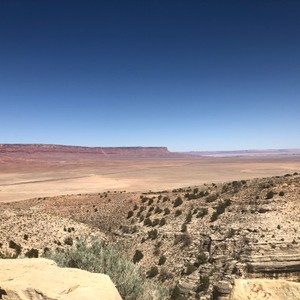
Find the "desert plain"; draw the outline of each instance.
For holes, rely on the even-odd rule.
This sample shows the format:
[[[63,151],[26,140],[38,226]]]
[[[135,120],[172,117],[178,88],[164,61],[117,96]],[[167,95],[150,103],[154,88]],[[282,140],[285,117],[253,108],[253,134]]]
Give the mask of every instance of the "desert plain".
[[[100,155],[96,153],[82,153],[69,147],[65,153],[57,146],[49,152],[30,151],[24,151],[24,145],[12,151],[2,148],[0,155],[0,202],[7,202],[32,198],[83,193],[98,193],[110,190],[123,191],[157,191],[181,187],[193,186],[205,183],[218,182],[266,177],[296,172],[300,170],[300,153],[270,154],[238,155],[211,156],[191,155],[180,153],[172,153],[158,148],[158,152],[133,156],[116,154],[112,155]]]

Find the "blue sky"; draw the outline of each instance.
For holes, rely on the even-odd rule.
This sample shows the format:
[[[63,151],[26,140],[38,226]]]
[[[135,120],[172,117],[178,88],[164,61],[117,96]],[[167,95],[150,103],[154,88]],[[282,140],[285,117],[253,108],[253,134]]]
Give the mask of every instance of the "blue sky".
[[[1,0],[0,7],[0,143],[47,143],[94,146],[165,146],[174,151],[203,150],[224,150],[278,148],[300,148],[300,0],[208,1],[143,1],[49,0],[41,1]]]

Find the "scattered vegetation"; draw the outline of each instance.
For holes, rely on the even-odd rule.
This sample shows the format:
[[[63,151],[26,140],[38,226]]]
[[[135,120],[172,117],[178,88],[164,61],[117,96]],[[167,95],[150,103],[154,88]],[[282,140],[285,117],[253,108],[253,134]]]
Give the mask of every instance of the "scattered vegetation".
[[[167,291],[162,286],[144,279],[139,266],[130,261],[118,250],[111,245],[102,243],[96,239],[89,242],[85,239],[80,239],[75,247],[63,252],[57,252],[47,255],[56,261],[59,266],[78,268],[97,273],[103,273],[109,275],[116,286],[120,294],[123,299],[135,299],[140,300],[157,299],[162,300],[167,298]],[[151,268],[149,275],[150,278],[156,276],[159,271]]]

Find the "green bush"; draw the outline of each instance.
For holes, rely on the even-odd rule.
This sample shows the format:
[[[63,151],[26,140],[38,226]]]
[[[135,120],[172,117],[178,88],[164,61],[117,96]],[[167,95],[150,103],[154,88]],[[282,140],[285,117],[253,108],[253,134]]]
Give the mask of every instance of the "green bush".
[[[171,299],[174,300],[185,300],[186,298],[182,295],[180,287],[177,284],[172,291],[171,295]]]
[[[153,229],[153,230],[148,231],[148,238],[153,240],[157,238],[158,234],[158,233],[157,229]]]
[[[193,273],[193,272],[197,270],[197,267],[193,265],[190,264],[186,266],[186,273],[184,274],[189,275]]]
[[[187,230],[187,226],[184,222],[184,224],[182,224],[181,228],[181,232],[186,232]]]
[[[170,214],[170,209],[169,208],[165,208],[164,211],[164,215],[166,215]]]
[[[193,264],[197,267],[198,267],[203,264],[207,263],[207,257],[203,251],[200,251],[200,252],[197,257],[197,261]]]
[[[202,218],[206,215],[208,214],[208,209],[206,208],[201,208],[198,212],[196,216],[196,218]]]
[[[164,226],[166,223],[166,219],[165,218],[161,218],[159,224],[160,227]]]
[[[160,223],[160,219],[156,218],[157,219],[154,219],[152,223],[152,227],[153,227],[159,224]]]
[[[73,239],[71,237],[67,237],[66,239],[65,237],[64,244],[67,245],[72,246],[73,244]]]
[[[179,243],[183,243],[182,244],[183,247],[187,247],[191,245],[192,243],[192,238],[188,232],[186,232],[181,234],[180,234],[175,237],[175,241],[174,242],[175,245]]]
[[[157,274],[158,276],[158,268],[156,266],[152,266],[150,270],[146,273],[147,278],[152,278],[156,276]]]
[[[211,203],[209,202],[213,202],[217,200],[219,196],[219,194],[210,194],[212,195],[208,195],[206,198],[206,202]]]
[[[129,211],[127,217],[127,219],[131,218],[134,214],[134,212],[133,211]]]
[[[272,199],[274,195],[274,192],[273,191],[269,191],[266,196],[266,199]]]
[[[189,211],[189,212],[186,217],[185,222],[187,224],[191,222],[192,218],[192,211]]]
[[[14,241],[10,240],[9,244],[9,248],[14,249],[16,253],[16,257],[18,257],[20,255],[22,248],[20,245],[15,243]]]
[[[167,292],[165,289],[153,282],[143,279],[140,267],[127,259],[120,251],[111,245],[102,243],[95,239],[88,241],[85,239],[80,239],[76,247],[69,249],[64,252],[58,252],[47,255],[48,257],[55,260],[60,267],[69,267],[78,268],[96,273],[103,273],[109,275],[111,279],[114,283],[120,294],[123,299],[134,300],[141,300],[156,299],[163,300],[167,298]]]
[[[217,212],[213,212],[213,213],[210,220],[212,222],[216,221],[218,218],[218,213]]]
[[[181,197],[177,197],[174,203],[173,207],[177,207],[181,205],[183,203],[183,199],[182,201]]]
[[[150,218],[148,217],[144,220],[144,224],[143,222],[144,226],[152,226],[152,222]]]
[[[197,287],[197,292],[205,292],[207,291],[209,287],[210,281],[208,276],[201,276],[200,278],[200,282],[198,288]]]
[[[166,262],[166,258],[163,254],[159,259],[158,265],[162,265]]]
[[[182,211],[180,210],[176,210],[175,213],[175,217],[177,217],[181,215],[182,213]]]
[[[39,254],[38,250],[33,248],[32,249],[26,252],[25,255],[26,257],[31,258],[38,258]]]
[[[141,260],[144,256],[142,252],[140,250],[136,250],[136,251],[133,257],[133,263],[135,263],[135,264]]]

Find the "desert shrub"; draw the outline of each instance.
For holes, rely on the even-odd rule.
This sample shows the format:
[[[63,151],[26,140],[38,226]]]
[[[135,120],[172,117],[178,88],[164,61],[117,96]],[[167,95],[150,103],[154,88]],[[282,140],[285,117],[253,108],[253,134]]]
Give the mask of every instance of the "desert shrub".
[[[184,224],[182,224],[181,228],[181,232],[186,232],[187,230],[187,226],[184,222]]]
[[[136,203],[133,208],[133,210],[137,210],[138,209],[138,205]]]
[[[134,214],[134,212],[133,211],[129,211],[127,217],[127,219],[131,218]]]
[[[27,241],[29,237],[27,234],[24,234],[24,238],[23,236],[24,240],[26,240]]]
[[[154,201],[151,197],[148,202],[148,206],[149,206],[154,203],[152,202]]]
[[[156,226],[160,223],[160,219],[157,219],[157,218],[153,220],[152,223],[152,227]]]
[[[168,197],[165,196],[165,198],[164,196],[162,201],[164,202],[168,201]]]
[[[144,216],[142,214],[139,218],[139,222],[143,222],[144,220]]]
[[[164,211],[164,215],[166,215],[170,214],[170,209],[169,208],[165,208]]]
[[[197,267],[193,265],[189,264],[186,266],[186,269],[185,274],[188,275],[192,274],[193,272],[197,270]]]
[[[216,221],[218,218],[218,213],[217,212],[213,212],[213,213],[210,220],[212,222]]]
[[[38,258],[39,254],[38,250],[33,248],[32,249],[26,252],[25,255],[26,257],[31,258]]]
[[[151,212],[147,212],[146,217],[147,218],[149,218],[151,216]]]
[[[167,281],[165,280],[171,279],[173,278],[173,274],[166,269],[168,268],[163,268],[165,267],[161,268],[159,276],[159,280],[162,282]]]
[[[192,218],[192,211],[189,211],[189,212],[186,217],[185,222],[187,224],[191,222]]]
[[[284,192],[282,191],[280,191],[279,194],[279,196],[284,196]]]
[[[173,289],[171,293],[171,299],[174,300],[184,300],[186,299],[182,294],[181,290],[178,284],[177,284]]]
[[[68,245],[72,246],[73,244],[73,239],[70,237],[68,237],[64,239],[64,244],[67,245]]]
[[[274,192],[273,191],[269,191],[266,196],[266,199],[272,199],[274,195]]]
[[[162,212],[162,209],[160,207],[156,207],[155,212],[155,213],[159,213],[158,214]]]
[[[143,222],[144,226],[152,226],[152,222],[150,218],[148,217],[144,220],[144,224]]]
[[[18,257],[21,252],[22,248],[20,245],[11,240],[9,242],[9,248],[14,249],[16,254],[16,257]]]
[[[146,197],[142,196],[141,200],[142,202],[143,203],[144,203],[149,199]]]
[[[206,208],[200,208],[200,209],[197,214],[196,217],[197,218],[202,218],[206,215],[208,214],[208,209]]]
[[[158,234],[158,233],[157,229],[153,229],[153,230],[148,231],[148,238],[153,240],[157,238]]]
[[[177,197],[174,203],[173,207],[177,207],[181,205],[183,203],[183,199],[182,201],[181,197]]]
[[[47,247],[46,247],[43,249],[43,253],[45,257],[49,252],[50,254],[50,249]]]
[[[78,268],[96,273],[103,273],[109,275],[111,279],[117,288],[120,294],[123,299],[138,300],[156,299],[163,300],[167,298],[167,292],[163,287],[144,279],[141,273],[140,267],[127,259],[118,249],[109,244],[105,244],[95,239],[88,241],[85,239],[80,239],[76,247],[71,248],[64,252],[57,252],[49,254],[48,257],[55,260],[60,267],[69,267]]]
[[[166,219],[165,218],[161,218],[159,224],[160,227],[164,226],[166,223]]]
[[[166,262],[166,258],[163,254],[162,256],[160,256],[159,260],[158,265],[162,265]]]
[[[197,287],[197,292],[205,292],[207,291],[209,287],[210,281],[208,276],[201,276],[200,278],[200,282],[198,288]]]
[[[209,195],[205,198],[206,202],[211,203],[209,202],[213,202],[217,200],[219,196],[219,194],[213,194]]]
[[[203,264],[207,263],[207,257],[203,251],[200,251],[200,252],[197,257],[197,261],[193,264],[197,267],[198,267]]]
[[[154,210],[154,206],[150,206],[148,210],[148,212],[152,212]]]
[[[193,191],[194,194],[197,194],[199,190],[199,188],[194,188]]]
[[[157,274],[158,276],[159,271],[158,273],[158,268],[156,266],[152,266],[150,270],[146,273],[147,278],[152,278],[156,276]]]
[[[219,202],[217,207],[216,210],[211,217],[211,222],[212,222],[216,221],[219,215],[225,212],[226,207],[230,206],[232,202],[230,199],[227,199],[222,202],[222,201]]]
[[[180,234],[175,237],[174,245],[175,243],[175,245],[181,243],[183,247],[187,247],[191,245],[192,241],[192,239],[189,233],[187,232]]]
[[[140,250],[136,250],[136,251],[133,257],[133,263],[135,263],[135,264],[141,260],[144,256],[142,252]]]
[[[160,255],[161,251],[160,249],[161,243],[157,243],[154,248],[153,255],[158,256]]]
[[[158,198],[158,200],[161,200],[162,199],[162,195],[159,195]]]
[[[180,210],[176,210],[175,213],[175,217],[177,217],[181,215],[182,213],[182,211]]]

